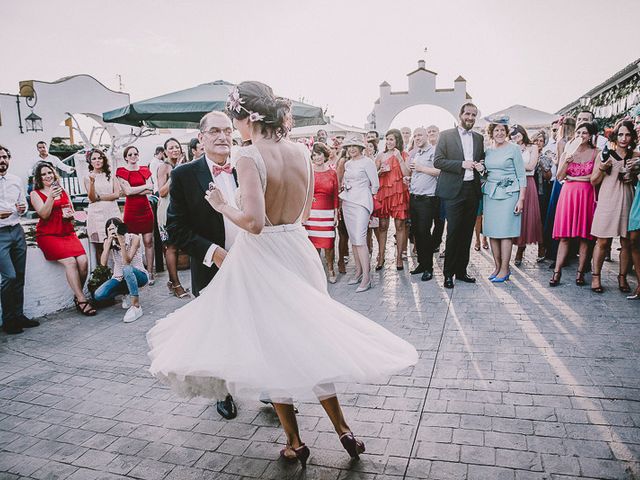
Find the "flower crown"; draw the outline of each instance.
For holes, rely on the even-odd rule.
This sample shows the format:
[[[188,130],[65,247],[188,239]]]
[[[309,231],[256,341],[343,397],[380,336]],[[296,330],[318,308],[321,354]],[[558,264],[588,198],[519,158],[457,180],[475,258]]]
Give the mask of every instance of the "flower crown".
[[[250,122],[255,122],[264,120],[265,116],[257,112],[253,112],[249,110],[242,105],[245,102],[240,95],[238,87],[234,86],[233,90],[229,94],[226,107],[228,111],[234,111],[239,114],[242,111],[246,112],[249,116]]]

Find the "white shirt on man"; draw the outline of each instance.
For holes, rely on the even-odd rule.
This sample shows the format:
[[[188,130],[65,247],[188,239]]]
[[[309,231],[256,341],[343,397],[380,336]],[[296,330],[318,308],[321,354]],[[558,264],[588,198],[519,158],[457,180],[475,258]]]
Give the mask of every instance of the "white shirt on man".
[[[38,155],[31,165],[30,172],[31,177],[34,173],[35,166],[40,162],[48,162],[58,169],[70,174],[74,172],[74,167],[66,164],[54,155],[48,154],[44,159]]]
[[[464,156],[464,160],[473,162],[473,138],[471,130],[466,130],[459,126],[458,131],[460,136],[463,149]],[[465,169],[463,181],[472,181],[474,178],[473,169]]]
[[[17,210],[16,203],[22,204],[26,204],[26,199],[25,192],[22,180],[16,175],[7,172],[4,176],[0,176],[0,211],[11,211],[11,215],[4,219],[0,219],[0,228],[3,227],[13,226],[19,223],[20,215]]]
[[[230,173],[222,172],[217,176],[213,175],[213,168],[216,164],[205,155],[205,158],[209,169],[212,173],[213,182],[220,191],[227,202],[232,207],[237,208],[235,197],[237,188],[234,176]],[[223,216],[225,231],[225,242],[224,249],[228,251],[232,246],[238,233],[240,232],[240,228],[226,217]],[[204,266],[211,267],[213,264],[213,256],[219,245],[213,243],[206,252],[203,262]]]

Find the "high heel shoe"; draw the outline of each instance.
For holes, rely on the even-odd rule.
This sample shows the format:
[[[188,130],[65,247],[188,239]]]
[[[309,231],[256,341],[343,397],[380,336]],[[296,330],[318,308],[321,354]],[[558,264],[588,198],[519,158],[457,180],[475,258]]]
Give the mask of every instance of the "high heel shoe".
[[[551,287],[555,287],[559,285],[562,273],[561,271],[554,271],[552,278],[549,280],[549,284]]]
[[[619,274],[618,277],[618,286],[619,290],[623,293],[630,293],[631,289],[627,281],[626,276],[626,275]]]
[[[306,469],[306,464],[308,459],[310,455],[310,451],[308,447],[303,443],[297,448],[292,448],[288,444],[286,448],[280,451],[280,457],[288,462],[292,462],[299,461],[303,470]],[[293,451],[295,453],[295,457],[290,457],[286,455],[287,450]]]
[[[630,295],[626,297],[627,299],[632,300],[640,299],[640,284],[636,289],[633,295]]]
[[[385,262],[383,259],[382,263],[377,264],[375,268],[376,271],[379,271],[383,269]]]
[[[354,285],[360,283],[362,279],[362,274],[358,275],[360,276],[355,276],[347,282],[347,285]]]
[[[601,274],[599,273],[593,273],[591,274],[592,278],[592,284],[591,289],[594,293],[598,293],[600,294],[604,292],[604,289],[601,284],[601,279],[600,281]],[[593,282],[594,278],[598,278],[600,285],[596,287],[593,286]]]
[[[494,276],[493,280],[492,278],[491,281],[493,283],[502,283],[508,280],[509,280],[511,274],[510,270],[504,277],[500,277]]]
[[[584,272],[578,270],[576,273],[576,275],[575,284],[578,286],[583,286],[586,284],[584,276]]]
[[[347,452],[351,458],[358,460],[360,454],[365,452],[365,444],[361,441],[357,440],[354,436],[352,432],[347,432],[340,436],[340,441],[343,447]]]
[[[359,293],[364,292],[370,289],[372,285],[370,280],[365,286],[360,286],[356,289],[356,293]]]

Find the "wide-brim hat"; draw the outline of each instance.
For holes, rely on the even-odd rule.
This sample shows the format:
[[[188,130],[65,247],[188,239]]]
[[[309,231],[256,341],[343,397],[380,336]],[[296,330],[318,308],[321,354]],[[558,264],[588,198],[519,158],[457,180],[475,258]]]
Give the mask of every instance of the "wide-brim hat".
[[[354,134],[350,135],[343,141],[342,146],[344,147],[353,146],[357,146],[363,148],[367,147],[365,146],[364,140],[362,136],[358,134]]]

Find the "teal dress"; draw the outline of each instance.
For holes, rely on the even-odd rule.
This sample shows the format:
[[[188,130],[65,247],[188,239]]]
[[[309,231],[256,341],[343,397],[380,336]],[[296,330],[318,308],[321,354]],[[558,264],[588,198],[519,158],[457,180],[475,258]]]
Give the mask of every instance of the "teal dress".
[[[640,181],[636,186],[634,200],[631,207],[629,217],[629,225],[628,230],[629,232],[633,231],[640,230]]]
[[[520,149],[516,144],[508,143],[501,147],[488,149],[485,154],[485,166],[487,173],[487,178],[483,188],[483,234],[488,237],[498,239],[519,237],[521,232],[521,215],[515,215],[514,210],[519,198],[521,187],[526,187],[527,182],[524,164]]]

